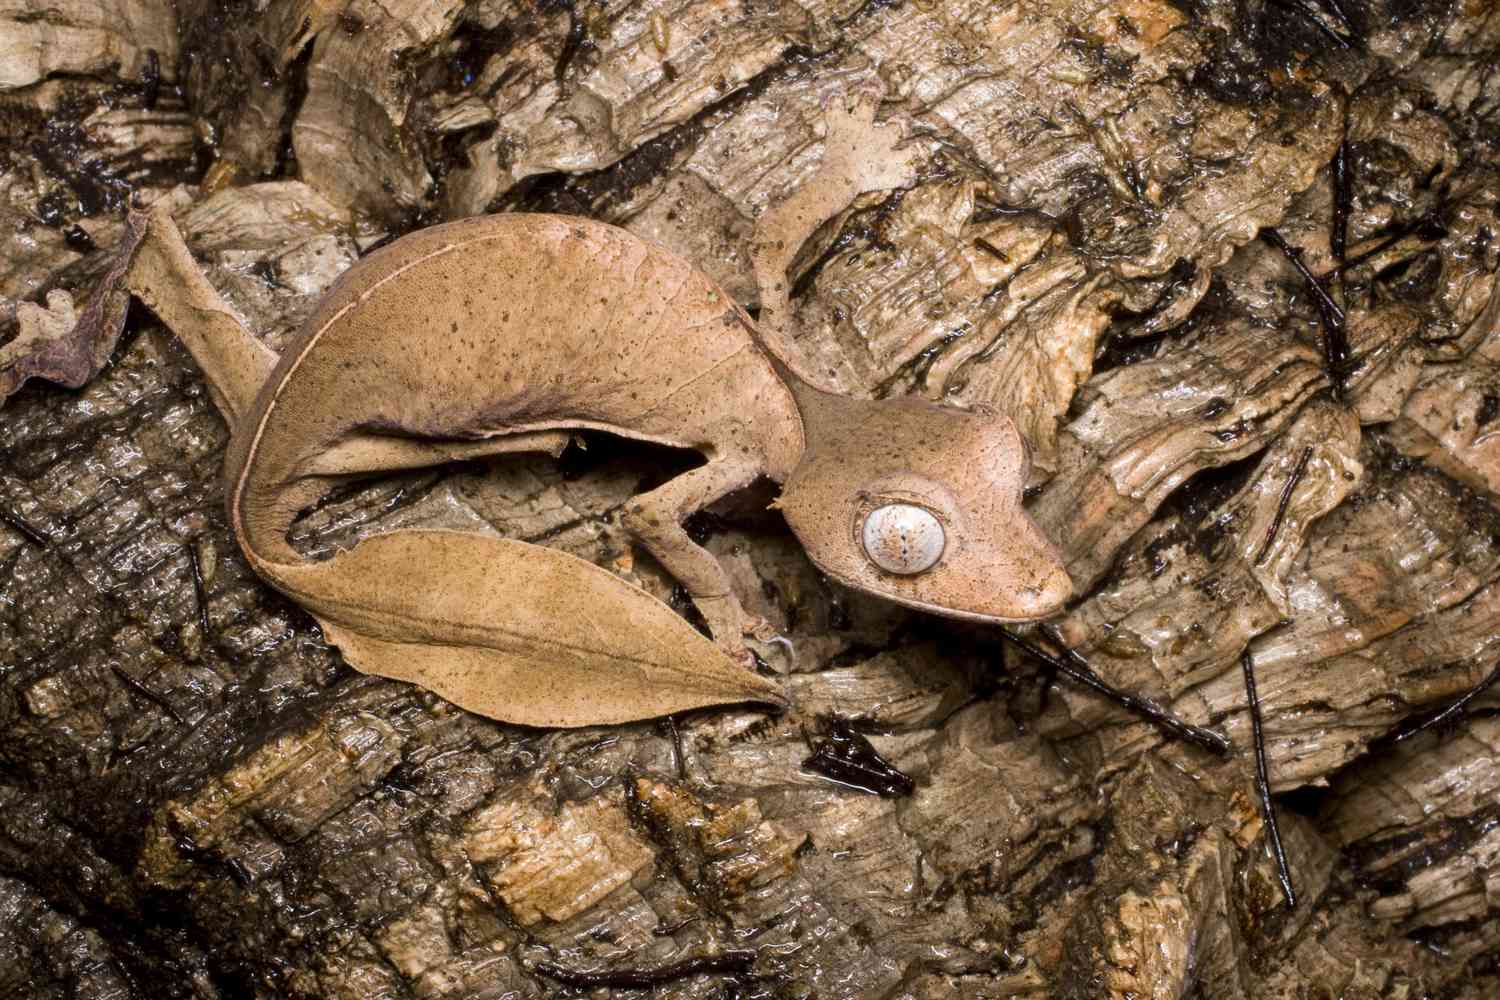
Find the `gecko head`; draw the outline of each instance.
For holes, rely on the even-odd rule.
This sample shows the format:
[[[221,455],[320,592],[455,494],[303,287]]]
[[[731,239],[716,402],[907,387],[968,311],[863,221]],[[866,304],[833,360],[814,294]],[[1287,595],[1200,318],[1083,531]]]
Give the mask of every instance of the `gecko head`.
[[[1072,585],[1058,551],[1024,511],[1021,500],[1030,462],[1027,445],[1009,418],[961,411],[913,399],[860,403],[854,417],[820,433],[785,484],[779,506],[812,561],[829,576],[845,584],[899,603],[950,617],[989,622],[1025,621],[1045,617],[1059,610],[1072,594]]]

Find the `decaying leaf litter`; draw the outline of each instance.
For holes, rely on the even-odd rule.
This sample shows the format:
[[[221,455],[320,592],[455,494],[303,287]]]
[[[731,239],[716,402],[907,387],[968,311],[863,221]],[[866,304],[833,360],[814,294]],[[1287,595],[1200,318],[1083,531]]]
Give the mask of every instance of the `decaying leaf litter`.
[[[1353,32],[1313,4],[1163,6],[537,9],[479,5],[195,16],[152,8],[158,93],[148,114],[150,59],[128,43],[50,49],[45,67],[8,70],[6,296],[40,301],[49,287],[88,288],[89,248],[117,242],[121,192],[211,178],[219,192],[179,191],[190,242],[228,298],[278,347],[337,273],[384,235],[490,207],[584,211],[676,246],[747,303],[749,222],[815,161],[818,105],[874,72],[894,95],[885,112],[930,145],[930,174],[911,191],[860,205],[803,252],[798,348],[853,393],[922,391],[1007,409],[1028,429],[1040,470],[1034,507],[1089,594],[1057,626],[1113,683],[1148,693],[1249,746],[1238,657],[1249,641],[1264,704],[1270,780],[1306,812],[1282,824],[1301,903],[1286,915],[1262,843],[1247,755],[1219,764],[1064,686],[1043,695],[1024,660],[1000,666],[993,636],[894,614],[823,585],[754,497],[701,524],[760,614],[789,626],[800,665],[787,684],[801,720],[730,715],[678,720],[681,750],[656,726],[543,735],[484,724],[412,693],[349,679],[299,615],[254,582],[224,529],[215,481],[224,436],[191,363],[141,316],[103,374],[78,395],[32,383],[5,410],[6,659],[7,947],[24,983],[86,991],[198,982],[290,995],[550,993],[531,962],[573,969],[659,969],[753,941],[757,956],[740,994],[811,989],[824,996],[1184,994],[1282,997],[1312,986],[1372,995],[1485,995],[1494,935],[1487,890],[1494,789],[1484,717],[1372,754],[1368,744],[1474,685],[1494,667],[1495,520],[1485,440],[1494,324],[1494,15],[1475,4],[1343,5]],[[297,533],[316,552],[401,524],[488,527],[566,547],[670,595],[666,580],[625,548],[609,513],[679,459],[598,442],[581,456],[384,480],[311,513]],[[854,715],[918,787],[906,800],[861,796],[798,771],[809,751],[795,722]],[[1343,405],[1330,397],[1318,309],[1286,256],[1254,237],[1273,226],[1316,276],[1336,269],[1334,156],[1342,146],[1350,182],[1341,300],[1352,361]],[[25,154],[37,138],[74,152],[36,170]],[[656,13],[670,23],[666,53],[636,43]],[[694,976],[664,992],[715,995],[724,977]],[[73,943],[44,969],[28,940]]]

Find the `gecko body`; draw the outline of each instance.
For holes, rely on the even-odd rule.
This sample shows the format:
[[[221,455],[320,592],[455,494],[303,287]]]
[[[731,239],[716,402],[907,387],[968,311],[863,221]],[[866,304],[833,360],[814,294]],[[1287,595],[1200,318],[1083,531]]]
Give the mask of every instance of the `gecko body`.
[[[786,265],[831,203],[904,177],[908,163],[856,155],[870,122],[858,109],[831,124],[826,162],[851,168],[779,208],[786,236],[754,248],[763,308],[759,326],[708,277],[676,254],[611,225],[567,216],[512,214],[467,219],[411,233],[359,261],[336,282],[279,359],[247,331],[204,278],[164,209],[133,219],[138,236],[126,282],[188,345],[234,431],[224,465],[229,523],[255,572],[309,609],[350,663],[368,673],[413,681],[480,715],[544,727],[603,724],[735,701],[781,702],[776,686],[749,669],[745,638],[767,630],[743,613],[724,567],[682,527],[686,516],[763,477],[783,485],[778,506],[815,565],[842,583],[939,615],[992,622],[1038,619],[1058,609],[1072,593],[1059,554],[1020,506],[1029,463],[1027,447],[1010,419],[912,399],[872,400],[845,397],[810,384],[786,360]],[[478,534],[418,528],[377,535],[322,561],[293,548],[287,534],[299,514],[350,479],[507,453],[559,451],[581,429],[698,451],[704,463],[626,504],[621,523],[689,593],[710,628],[711,642],[655,599],[587,561],[540,546]]]

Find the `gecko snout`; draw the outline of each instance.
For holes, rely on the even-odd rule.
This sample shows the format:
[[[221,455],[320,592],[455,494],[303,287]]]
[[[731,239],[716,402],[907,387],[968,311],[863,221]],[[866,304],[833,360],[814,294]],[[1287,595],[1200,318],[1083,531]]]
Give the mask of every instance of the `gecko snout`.
[[[1073,595],[1074,589],[1072,581],[1064,566],[1050,552],[1034,567],[1036,574],[1033,585],[1017,588],[1014,594],[1016,618],[1039,619],[1048,617],[1061,609]]]
[[[1060,611],[1074,594],[1074,587],[1060,551],[1035,522],[1017,506],[1004,505],[982,521],[982,528],[972,520],[969,524],[969,542],[964,551],[965,560],[984,581],[983,589],[974,591],[972,611],[995,621],[1026,621],[1046,618]]]

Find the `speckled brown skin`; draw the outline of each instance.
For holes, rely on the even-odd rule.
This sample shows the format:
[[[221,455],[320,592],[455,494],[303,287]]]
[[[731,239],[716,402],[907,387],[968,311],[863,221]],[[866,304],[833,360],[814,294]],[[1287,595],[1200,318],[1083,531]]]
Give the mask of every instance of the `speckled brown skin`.
[[[234,428],[225,466],[230,522],[250,563],[264,578],[311,610],[351,664],[366,672],[417,682],[467,709],[496,719],[542,726],[600,725],[735,701],[781,702],[777,689],[748,669],[743,641],[761,625],[746,619],[718,560],[690,539],[682,525],[686,516],[762,476],[786,485],[780,506],[813,561],[841,582],[923,610],[979,621],[1030,620],[1056,611],[1072,592],[1060,558],[1019,505],[1028,464],[1026,447],[1010,420],[911,400],[873,401],[843,398],[807,384],[765,346],[785,345],[785,281],[763,282],[769,341],[711,280],[672,253],[609,225],[570,217],[504,214],[447,224],[408,235],[349,268],[275,364],[204,280],[165,211],[153,212],[128,282],[188,344]],[[621,521],[691,595],[714,635],[711,644],[659,602],[592,564],[544,547],[467,533],[410,529],[370,538],[326,561],[309,561],[286,538],[296,516],[347,478],[507,452],[561,450],[572,431],[586,428],[697,450],[706,463],[628,504]],[[813,183],[778,209],[755,253],[758,275],[777,274],[834,203],[904,176],[909,166],[888,142],[871,144],[873,105],[831,113],[828,161],[841,165],[840,180]],[[890,501],[921,505],[942,523],[946,543],[939,563],[921,574],[891,575],[872,564],[860,542],[863,515]]]
[[[483,714],[541,725],[585,724],[658,714],[721,701],[777,699],[773,688],[737,664],[748,628],[721,564],[689,539],[681,523],[688,514],[763,475],[784,480],[802,448],[801,425],[794,401],[752,339],[744,314],[710,280],[678,257],[615,228],[583,219],[514,214],[467,220],[414,233],[363,260],[340,278],[268,379],[227,457],[231,522],[258,572],[313,610],[351,661],[389,676],[400,672]],[[329,564],[309,563],[285,543],[294,516],[345,477],[505,451],[559,450],[569,431],[585,428],[697,450],[709,461],[628,506],[624,523],[693,596],[728,659],[670,621],[657,620],[655,650],[632,650],[615,639],[666,609],[582,560],[520,543],[406,532],[365,543]],[[655,678],[626,671],[617,690],[609,690],[618,670],[595,670],[588,659],[604,652],[655,666]],[[406,608],[400,628],[392,625],[393,604]],[[528,674],[497,688],[507,669]],[[582,657],[572,672],[557,668],[568,656]],[[435,574],[410,569],[436,561]],[[382,550],[401,545],[388,564]],[[441,614],[442,594],[456,599]]]

